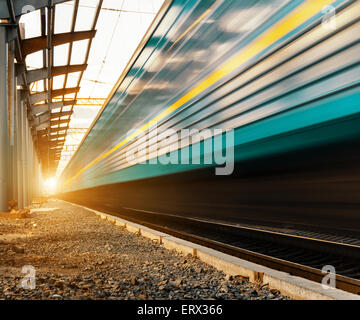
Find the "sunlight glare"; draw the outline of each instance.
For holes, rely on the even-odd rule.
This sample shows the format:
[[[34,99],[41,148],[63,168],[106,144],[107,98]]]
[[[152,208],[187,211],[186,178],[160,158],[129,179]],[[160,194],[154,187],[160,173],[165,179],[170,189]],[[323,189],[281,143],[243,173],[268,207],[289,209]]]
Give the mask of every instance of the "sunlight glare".
[[[45,180],[44,185],[44,189],[45,193],[50,194],[54,194],[56,190],[57,182],[56,178],[49,178]]]

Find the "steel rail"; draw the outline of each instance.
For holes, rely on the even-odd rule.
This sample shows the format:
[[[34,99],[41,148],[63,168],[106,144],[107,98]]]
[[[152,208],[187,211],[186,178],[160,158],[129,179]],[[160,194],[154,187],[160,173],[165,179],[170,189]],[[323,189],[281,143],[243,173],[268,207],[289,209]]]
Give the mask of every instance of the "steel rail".
[[[93,207],[93,209],[99,210],[110,215],[116,216],[124,219],[150,228],[203,246],[264,266],[281,271],[313,281],[321,283],[325,275],[321,270],[306,265],[293,262],[228,244],[205,237],[192,234],[187,232],[176,230],[167,226],[163,226],[134,218],[130,216],[112,212],[106,209]],[[327,241],[312,239],[301,239],[301,242],[291,235],[270,233],[263,230],[252,230],[248,229],[241,235],[256,240],[263,240],[267,245],[270,242],[281,245],[286,245],[292,247],[301,245],[302,248],[314,249],[320,252],[324,249],[328,253],[335,253],[340,254],[345,252],[345,256],[352,253],[356,249],[349,246],[342,246],[339,242],[335,245],[329,242],[325,243]],[[341,290],[356,294],[360,294],[360,280],[337,274],[336,275],[336,287]],[[357,256],[360,254],[357,251]],[[196,223],[196,221],[191,222]]]

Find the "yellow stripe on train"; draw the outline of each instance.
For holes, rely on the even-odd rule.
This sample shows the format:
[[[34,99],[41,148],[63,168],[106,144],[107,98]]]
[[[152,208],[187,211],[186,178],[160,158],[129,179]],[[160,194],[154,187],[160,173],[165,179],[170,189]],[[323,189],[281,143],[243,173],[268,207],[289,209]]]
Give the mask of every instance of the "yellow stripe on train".
[[[118,144],[108,151],[104,153],[81,169],[64,184],[67,185],[70,183],[88,169],[111,154],[136,137],[160,121],[205,90],[229,74],[234,70],[254,57],[260,52],[264,50],[272,44],[280,39],[316,14],[322,11],[324,7],[334,2],[334,0],[307,0],[294,10],[260,35],[250,43],[240,52],[221,65],[210,75],[173,104],[152,119],[123,140]]]

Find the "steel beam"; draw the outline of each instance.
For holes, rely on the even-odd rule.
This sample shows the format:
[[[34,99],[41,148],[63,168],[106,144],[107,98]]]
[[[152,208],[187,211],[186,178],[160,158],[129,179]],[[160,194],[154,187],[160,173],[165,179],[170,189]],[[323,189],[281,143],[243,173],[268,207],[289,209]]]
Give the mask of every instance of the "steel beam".
[[[62,151],[62,147],[64,146],[60,145],[50,145],[48,146],[44,146],[40,147],[40,149],[45,150],[46,147],[46,150],[49,146],[50,148],[49,150],[52,152],[56,151],[56,150],[61,152]]]
[[[101,10],[103,4],[103,0],[99,0],[96,9],[91,28],[92,31],[96,31],[95,30],[97,23]],[[90,51],[93,39],[92,37],[88,42],[84,63],[87,63],[88,59],[89,59]],[[80,86],[84,73],[83,70],[80,74],[78,81],[77,86]],[[77,94],[75,94],[75,99],[77,99]],[[74,106],[70,107],[73,108],[73,107]]]
[[[24,107],[21,111],[22,113],[22,121],[21,125],[22,129],[21,146],[21,157],[22,163],[23,173],[21,181],[23,189],[22,191],[23,193],[23,207],[26,207],[28,203],[27,200],[28,199],[27,194],[28,181],[27,180],[28,173],[27,160],[27,147],[26,149],[28,139],[27,132],[27,122],[26,111]]]
[[[61,140],[56,140],[60,138],[65,138],[66,136],[66,134],[59,134],[57,135],[51,135],[49,136],[49,140],[50,142],[59,141],[63,141]]]
[[[52,113],[46,112],[44,113],[34,117],[32,122],[30,126],[39,128],[36,130],[42,130],[49,127],[49,123],[48,123],[51,119],[50,126],[51,126],[69,122],[70,120],[71,119],[59,119],[64,116],[69,116],[74,112],[72,111],[69,111],[65,112],[59,112],[51,114]],[[47,123],[47,126],[39,126],[44,124]],[[54,121],[56,119],[60,120],[58,120]]]
[[[24,58],[21,51],[21,42],[20,44],[21,36],[21,30],[23,30],[23,25],[19,25],[18,22],[19,19],[17,18],[16,17],[14,6],[14,0],[7,0],[6,3],[7,8],[9,15],[11,23],[15,26],[16,26],[16,32],[15,32],[17,35],[15,39],[15,53],[16,59],[19,64],[23,64],[24,68],[24,71],[26,71],[26,67],[25,63]],[[26,77],[26,73],[22,71],[21,75],[23,78],[24,83],[27,83]],[[29,89],[26,85],[26,89],[29,93]],[[0,3],[5,4],[5,0]],[[27,94],[27,98],[29,99],[29,97]]]
[[[71,101],[57,102],[51,103],[50,105],[48,104],[32,105],[31,110],[32,114],[34,115],[46,112],[46,111],[60,108],[60,109],[65,106],[72,105],[76,104],[76,100],[69,100]]]
[[[18,84],[20,85],[21,82],[23,82],[23,79],[21,79],[21,74],[27,71],[26,70],[25,64],[21,63],[15,63],[15,73],[17,78],[18,76]]]
[[[75,32],[75,29],[78,12],[80,0],[75,0],[74,4],[73,13],[72,19],[70,32]],[[72,41],[69,45],[68,52],[67,65],[70,65],[71,61],[72,51],[73,47],[73,43]],[[67,86],[68,74],[66,74],[64,78],[63,87],[65,87]]]
[[[25,136],[26,134],[25,143],[25,156],[26,174],[26,178],[25,176],[26,182],[26,206],[30,205],[31,199],[31,182],[32,174],[31,170],[32,166],[31,160],[32,160],[31,150],[32,138],[29,123],[27,117],[25,119],[25,130],[26,128]]]
[[[56,140],[54,141],[50,141],[49,144],[50,148],[53,148],[58,146],[62,146],[64,144],[65,140]]]
[[[17,186],[18,192],[17,190],[18,198],[17,196],[19,210],[23,208],[23,184],[22,180],[23,178],[22,155],[22,129],[23,131],[22,124],[23,110],[24,108],[22,99],[22,95],[21,91],[17,91],[17,107],[16,112],[17,110],[16,125],[17,123],[16,132],[17,132],[16,137],[17,162]]]
[[[60,152],[61,154],[62,150],[62,146],[58,145],[50,147],[50,152],[55,153]]]
[[[71,116],[73,113],[73,111],[65,111],[61,112],[51,113],[51,119],[55,119],[60,118],[66,116]]]
[[[50,129],[50,133],[55,133],[67,130],[69,128],[68,126],[66,127],[52,128]]]
[[[76,87],[72,88],[67,88],[52,90],[51,93],[51,98],[64,95],[71,94],[79,92],[80,88],[81,87]],[[31,105],[33,105],[42,101],[46,100],[48,97],[48,91],[42,91],[44,92],[40,92],[33,94],[30,95],[30,101]]]
[[[38,118],[39,123],[34,123],[33,126],[36,127],[36,130],[39,131],[43,130],[52,126],[59,125],[70,122],[70,119],[58,120],[49,122],[50,117],[49,116],[41,118],[41,117]],[[61,127],[59,128],[51,128],[51,132],[55,132],[53,130],[57,129],[61,129]]]
[[[51,73],[51,77],[62,75],[70,73],[78,72],[86,70],[87,66],[87,64],[81,64],[77,65],[63,66],[58,66],[52,67]],[[46,68],[41,68],[39,69],[31,70],[26,73],[27,77],[28,84],[29,84],[33,82],[43,80],[48,78],[48,69]],[[21,82],[18,84],[22,85],[25,83]]]
[[[105,103],[106,99],[104,98],[77,98],[77,106],[101,106]]]
[[[52,102],[53,80],[51,76],[53,66],[54,58],[54,51],[53,42],[55,26],[55,8],[53,5],[53,0],[49,0],[49,4],[47,12],[47,40],[46,38],[47,46],[47,56],[48,88],[48,93],[47,102],[50,103]],[[49,128],[50,126],[50,119],[49,121]],[[49,164],[50,166],[50,161]]]
[[[24,151],[24,147],[25,139],[24,141],[25,133],[25,118],[26,120],[25,111],[25,104],[23,100],[21,99],[23,94],[19,93],[19,102],[20,100],[18,112],[19,110],[19,136],[18,140],[19,146],[18,145],[19,155],[18,160],[19,168],[19,185],[20,183],[19,194],[20,192],[21,196],[19,199],[19,208],[23,208],[24,207],[26,202],[25,197],[26,186],[25,183],[25,159],[26,155]]]
[[[51,120],[50,125],[51,126],[60,125],[65,123],[69,123],[70,121],[70,119],[64,119],[62,120]]]
[[[62,149],[60,148],[52,148],[54,149],[50,149],[49,152],[50,155],[61,155],[62,151]]]
[[[13,1],[14,5],[14,12],[16,16],[18,16],[34,11],[38,9],[43,8],[48,6],[48,0],[15,0]],[[5,19],[10,18],[10,16],[8,8],[6,4],[6,1],[1,0],[0,3],[0,17],[1,19]],[[54,5],[65,2],[70,0],[53,0]]]
[[[0,211],[7,211],[8,193],[8,168],[9,164],[8,153],[9,152],[8,145],[8,111],[7,74],[8,46],[6,42],[6,27],[0,27]]]
[[[43,130],[47,128],[49,128],[49,123],[47,122],[42,122],[44,123],[39,124],[36,126],[34,126],[37,131]]]
[[[16,180],[15,141],[15,96],[16,84],[14,60],[14,41],[8,44],[8,57],[7,70],[8,68],[7,77],[7,88],[8,110],[8,119],[9,151],[9,155],[8,153],[9,161],[8,194],[9,200],[17,200]]]
[[[36,127],[50,120],[50,113],[46,112],[48,113],[41,114],[38,116],[34,117],[32,122],[31,125],[31,126],[35,126]]]
[[[75,32],[65,33],[53,34],[51,44],[52,47],[57,46],[76,41],[91,39],[95,36],[97,30],[91,30],[89,31],[79,31]],[[38,37],[22,40],[22,51],[24,58],[29,54],[48,48],[48,40],[47,36],[42,36]]]

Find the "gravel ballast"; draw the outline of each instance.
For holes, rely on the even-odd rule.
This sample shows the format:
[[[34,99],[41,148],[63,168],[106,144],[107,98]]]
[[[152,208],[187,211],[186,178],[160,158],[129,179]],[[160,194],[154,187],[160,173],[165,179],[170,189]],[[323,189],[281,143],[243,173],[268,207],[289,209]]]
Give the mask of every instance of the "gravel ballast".
[[[129,232],[107,221],[101,220],[92,212],[58,200],[49,200],[40,210],[34,209],[28,218],[18,219],[0,217],[0,299],[164,299],[227,299],[250,300],[283,300],[288,298],[281,295],[279,291],[251,283],[246,279],[239,276],[230,277],[193,257],[182,255],[174,251],[167,250],[157,243],[141,236]],[[35,283],[24,280],[26,270],[35,270]]]

